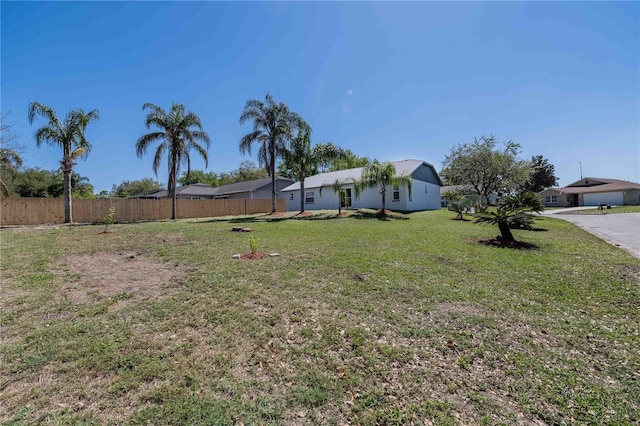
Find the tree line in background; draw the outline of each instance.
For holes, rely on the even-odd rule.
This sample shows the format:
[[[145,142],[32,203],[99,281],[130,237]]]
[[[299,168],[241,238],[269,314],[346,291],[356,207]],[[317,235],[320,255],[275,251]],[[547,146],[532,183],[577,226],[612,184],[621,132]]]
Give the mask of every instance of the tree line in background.
[[[243,161],[238,169],[230,172],[217,173],[191,169],[190,152],[195,150],[208,163],[208,150],[211,145],[210,136],[203,130],[200,118],[180,104],[173,103],[169,112],[152,103],[144,103],[145,123],[150,132],[140,137],[135,144],[136,155],[143,157],[151,146],[155,145],[152,168],[156,175],[165,157],[169,174],[167,187],[173,201],[172,218],[175,218],[176,184],[186,185],[200,183],[218,186],[270,176],[274,183],[276,174],[300,181],[304,194],[304,178],[315,174],[359,167],[365,168],[362,178],[355,186],[356,194],[367,187],[379,187],[383,205],[385,198],[385,182],[411,186],[405,177],[389,173],[389,162],[382,163],[359,156],[330,142],[311,144],[312,128],[303,118],[267,93],[264,101],[253,99],[248,100],[240,116],[240,124],[251,123],[253,129],[239,140],[240,153],[251,155],[252,150],[257,144],[259,168],[251,161]],[[60,170],[50,171],[34,168],[22,169],[21,148],[6,121],[6,116],[2,117],[2,140],[0,146],[0,186],[3,195],[65,197],[65,222],[71,222],[71,198],[90,198],[94,196],[92,186],[87,179],[72,171],[77,159],[86,159],[92,147],[84,135],[87,125],[99,118],[97,109],[86,113],[80,109],[71,110],[63,120],[59,120],[52,108],[33,101],[28,108],[28,118],[31,125],[38,116],[49,122],[38,128],[34,136],[38,147],[44,143],[62,148],[63,153]],[[506,142],[503,149],[498,149],[495,136],[475,138],[473,142],[454,146],[443,162],[441,176],[445,185],[464,185],[467,192],[472,192],[485,202],[492,193],[512,194],[522,191],[538,191],[557,184],[553,166],[539,154],[528,161],[519,158],[520,145],[511,141]],[[163,187],[160,183],[150,178],[114,184],[110,192],[102,191],[98,196],[124,197],[152,192]],[[272,185],[272,212],[276,210],[276,192]],[[347,182],[337,182],[334,190],[339,193],[338,186]],[[300,210],[304,212],[304,204],[301,200]],[[182,167],[187,170],[180,174]]]

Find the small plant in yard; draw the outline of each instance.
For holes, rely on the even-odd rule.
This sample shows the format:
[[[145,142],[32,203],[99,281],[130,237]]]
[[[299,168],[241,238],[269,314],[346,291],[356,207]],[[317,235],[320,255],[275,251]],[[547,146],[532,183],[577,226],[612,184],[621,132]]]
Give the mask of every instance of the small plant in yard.
[[[253,236],[252,235],[249,239],[249,242],[251,253],[255,254],[258,250],[258,239]]]
[[[457,199],[452,199],[447,207],[448,210],[457,213],[456,220],[464,220],[463,214],[468,213],[469,209],[471,208],[472,204],[471,200],[465,197]]]
[[[113,206],[109,208],[108,213],[104,215],[103,220],[103,222],[105,226],[103,233],[107,233],[108,231],[109,226],[115,223],[116,219],[116,210]]]

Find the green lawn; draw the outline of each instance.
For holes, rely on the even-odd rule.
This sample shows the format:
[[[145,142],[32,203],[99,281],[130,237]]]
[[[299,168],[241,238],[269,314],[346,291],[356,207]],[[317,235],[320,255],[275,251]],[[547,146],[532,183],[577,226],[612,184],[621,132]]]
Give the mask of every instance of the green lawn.
[[[598,210],[598,208],[570,211],[565,214],[578,214],[582,215],[587,214],[589,215],[600,214],[632,213],[640,212],[640,206],[627,205],[623,206],[614,206],[609,209],[605,209],[604,211]]]
[[[487,424],[637,424],[640,420],[640,261],[566,222],[546,217],[537,221],[538,232],[514,231],[515,238],[538,246],[529,250],[502,249],[478,244],[475,239],[497,236],[497,229],[451,220],[454,214],[445,210],[400,215],[382,221],[371,212],[333,220],[334,211],[297,219],[271,220],[261,217],[114,225],[112,234],[98,234],[100,226],[64,226],[46,229],[25,228],[1,231],[0,310],[0,422],[7,424],[347,424]],[[258,239],[260,250],[281,255],[258,260],[233,260],[232,255],[249,251],[249,235]],[[250,226],[252,234],[231,232],[233,226]]]

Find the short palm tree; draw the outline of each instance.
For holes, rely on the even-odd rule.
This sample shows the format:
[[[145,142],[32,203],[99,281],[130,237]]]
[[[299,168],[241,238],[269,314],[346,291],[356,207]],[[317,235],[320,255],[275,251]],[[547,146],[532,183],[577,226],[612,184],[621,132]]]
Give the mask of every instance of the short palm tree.
[[[277,103],[271,95],[267,93],[265,102],[254,99],[247,100],[240,118],[240,125],[248,121],[253,121],[253,130],[242,138],[239,145],[241,153],[251,153],[251,149],[254,143],[261,143],[258,155],[259,164],[265,166],[272,179],[272,213],[276,212],[277,208],[276,201],[275,166],[277,159],[282,157],[287,148],[287,144],[291,140],[299,122],[297,115],[289,110],[285,103]]]
[[[210,138],[203,128],[199,116],[192,112],[187,112],[184,105],[173,103],[171,109],[168,113],[160,107],[151,103],[145,103],[142,110],[148,112],[144,123],[149,130],[153,126],[161,129],[141,136],[136,143],[136,150],[138,157],[142,157],[150,145],[155,142],[160,142],[155,152],[153,163],[153,169],[156,174],[166,151],[168,159],[168,186],[169,194],[172,200],[172,210],[171,219],[176,220],[176,190],[177,178],[180,172],[181,165],[186,164],[188,177],[190,170],[190,158],[189,153],[193,148],[205,161],[205,167],[208,167],[208,155],[207,150],[211,144]],[[203,142],[204,146],[197,142]]]
[[[511,231],[511,228],[518,228],[527,230],[531,230],[534,217],[531,213],[531,209],[527,207],[521,208],[509,209],[507,208],[489,212],[483,212],[476,214],[476,218],[475,223],[493,225],[497,225],[501,234],[499,239],[506,242],[514,242],[515,240]]]
[[[29,123],[32,124],[36,116],[42,116],[48,120],[48,124],[37,129],[35,133],[36,144],[39,148],[43,143],[55,146],[60,146],[63,151],[63,157],[61,161],[61,170],[63,174],[63,190],[65,223],[72,223],[72,188],[71,181],[73,168],[78,158],[86,159],[91,148],[91,144],[87,140],[84,133],[88,124],[99,118],[99,111],[95,109],[87,113],[80,109],[76,109],[69,112],[63,121],[59,120],[52,108],[35,101],[29,104],[28,117]]]
[[[506,209],[529,208],[534,212],[539,213],[544,211],[544,206],[542,203],[540,196],[535,193],[524,191],[526,192],[521,192],[514,195],[509,195],[501,198],[498,205],[498,209]]]
[[[407,187],[410,195],[412,188],[412,180],[410,176],[402,175],[397,175],[395,167],[391,162],[381,162],[375,160],[363,168],[361,180],[355,183],[355,195],[357,199],[363,189],[372,188],[379,188],[382,203],[381,213],[385,215],[386,205],[386,197],[387,187]]]

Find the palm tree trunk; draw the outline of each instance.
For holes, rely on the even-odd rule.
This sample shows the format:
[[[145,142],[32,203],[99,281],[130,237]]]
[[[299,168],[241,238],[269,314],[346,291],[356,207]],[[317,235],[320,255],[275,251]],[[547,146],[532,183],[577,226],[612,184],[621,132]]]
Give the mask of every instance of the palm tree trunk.
[[[170,194],[172,201],[172,207],[171,220],[176,220],[176,173],[175,160],[171,169],[169,181],[170,183]]]
[[[276,196],[275,172],[275,145],[273,142],[270,147],[270,169],[272,185],[272,213],[277,213]]]
[[[508,224],[504,223],[499,223],[498,225],[502,240],[505,241],[515,241],[510,228]]]
[[[305,199],[305,188],[304,181],[305,177],[303,172],[300,177],[300,186],[301,190],[300,205],[300,213],[304,213],[305,209],[304,205]]]
[[[72,213],[71,180],[71,171],[65,169],[63,172],[63,191],[64,205],[65,223],[72,223]]]
[[[382,202],[382,212],[384,215],[386,208],[385,209],[386,202],[385,204],[386,196],[386,189],[384,185],[383,185],[381,190]]]

